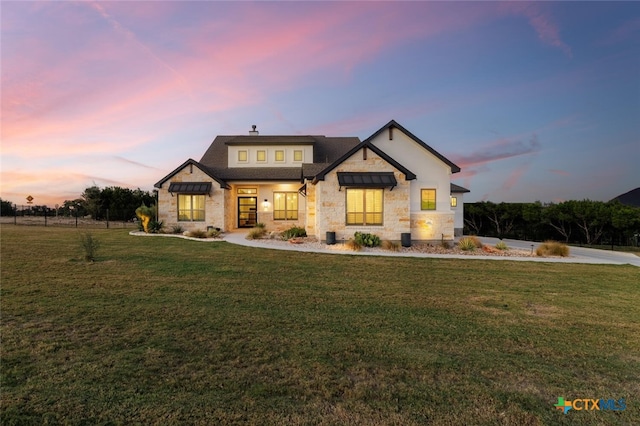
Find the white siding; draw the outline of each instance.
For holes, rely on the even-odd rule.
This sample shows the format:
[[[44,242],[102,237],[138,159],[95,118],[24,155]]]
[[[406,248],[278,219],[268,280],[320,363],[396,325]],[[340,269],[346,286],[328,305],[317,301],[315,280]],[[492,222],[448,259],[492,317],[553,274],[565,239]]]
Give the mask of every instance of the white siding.
[[[273,145],[234,145],[228,146],[228,167],[296,167],[300,167],[302,163],[313,163],[313,145]],[[285,161],[275,161],[276,151],[284,150]],[[240,162],[238,159],[239,151],[247,151],[247,161]],[[258,151],[266,151],[266,161],[257,161]],[[297,161],[294,160],[295,151],[302,151],[302,161]]]

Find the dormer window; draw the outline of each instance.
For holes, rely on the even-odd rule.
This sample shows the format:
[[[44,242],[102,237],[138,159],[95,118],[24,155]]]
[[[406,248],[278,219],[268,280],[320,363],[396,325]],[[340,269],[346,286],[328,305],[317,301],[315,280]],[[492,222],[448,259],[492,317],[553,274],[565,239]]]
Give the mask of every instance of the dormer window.
[[[248,160],[248,151],[246,150],[239,150],[238,153],[238,162],[247,162]]]
[[[258,150],[256,160],[259,162],[266,162],[266,151],[264,150]]]
[[[278,162],[284,162],[285,160],[285,151],[283,150],[276,150],[275,153],[275,161]]]
[[[299,162],[303,161],[303,151],[301,150],[294,150],[294,161]]]

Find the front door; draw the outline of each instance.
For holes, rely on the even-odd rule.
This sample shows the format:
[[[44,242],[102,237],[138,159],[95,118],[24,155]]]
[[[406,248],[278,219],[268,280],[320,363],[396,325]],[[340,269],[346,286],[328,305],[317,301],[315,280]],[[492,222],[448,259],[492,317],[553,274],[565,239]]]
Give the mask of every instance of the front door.
[[[257,197],[238,197],[238,228],[249,228],[255,226],[257,222]]]

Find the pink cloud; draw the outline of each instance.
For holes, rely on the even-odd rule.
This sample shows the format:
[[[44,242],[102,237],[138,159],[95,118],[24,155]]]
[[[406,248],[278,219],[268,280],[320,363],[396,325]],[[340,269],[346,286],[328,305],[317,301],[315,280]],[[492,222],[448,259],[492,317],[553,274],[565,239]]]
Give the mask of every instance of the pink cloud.
[[[529,164],[526,164],[514,169],[503,183],[501,187],[501,191],[509,191],[515,186],[519,183],[523,175],[527,172],[529,168]]]
[[[549,14],[543,10],[544,6],[540,3],[520,2],[504,2],[499,5],[506,11],[513,14],[525,16],[542,42],[562,50],[568,57],[572,57],[572,52],[570,46],[565,43],[560,36],[560,30]]]
[[[527,142],[520,139],[506,139],[502,138],[469,154],[450,155],[451,160],[462,168],[483,165],[497,161],[531,154],[538,152],[541,146],[536,134],[534,132]]]

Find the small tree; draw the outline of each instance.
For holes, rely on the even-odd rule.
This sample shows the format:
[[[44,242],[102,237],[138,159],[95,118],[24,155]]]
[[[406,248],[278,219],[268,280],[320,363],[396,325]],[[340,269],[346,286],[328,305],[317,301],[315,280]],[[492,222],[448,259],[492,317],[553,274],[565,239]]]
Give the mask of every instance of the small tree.
[[[156,205],[149,207],[144,204],[137,208],[135,212],[137,217],[140,219],[145,233],[149,233],[149,226],[150,222],[154,219],[155,215],[155,211]]]

